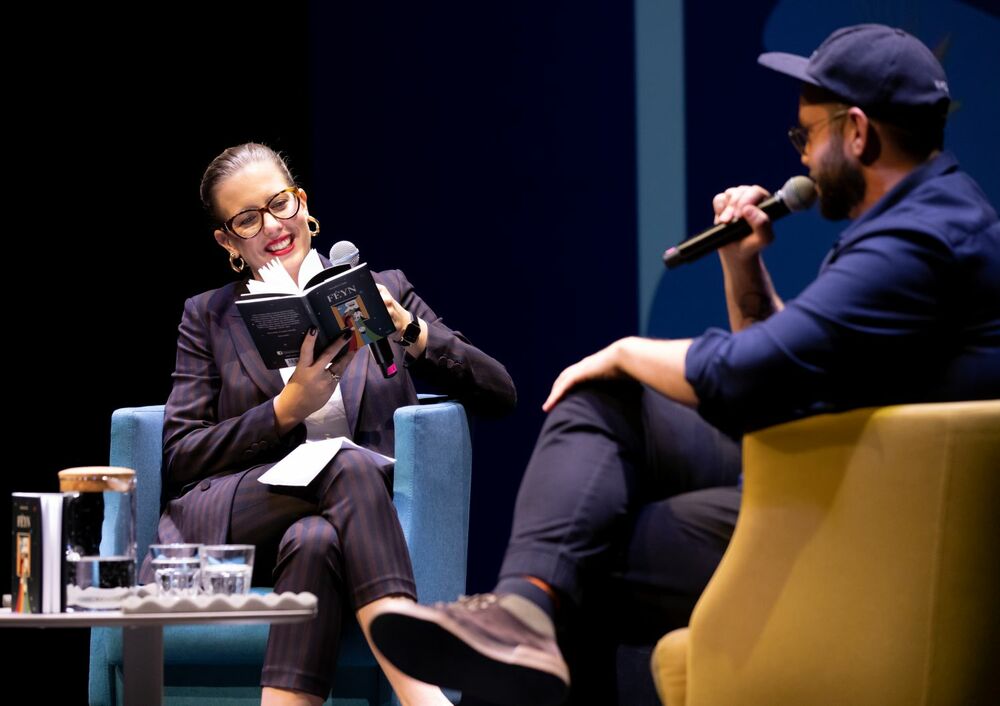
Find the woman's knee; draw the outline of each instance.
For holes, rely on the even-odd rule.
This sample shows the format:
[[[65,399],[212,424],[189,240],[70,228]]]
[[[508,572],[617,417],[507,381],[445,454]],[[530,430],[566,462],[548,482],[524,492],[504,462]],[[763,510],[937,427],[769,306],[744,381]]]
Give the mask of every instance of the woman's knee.
[[[338,575],[341,560],[340,542],[338,532],[329,521],[318,515],[313,515],[298,520],[288,527],[281,540],[278,552],[278,568],[290,562],[301,563],[306,566],[319,566],[327,563]]]
[[[320,503],[324,511],[341,502],[348,502],[355,507],[364,506],[387,507],[392,506],[392,464],[387,462],[381,463],[369,453],[355,449],[345,449],[340,451],[324,470],[325,474],[320,491]]]

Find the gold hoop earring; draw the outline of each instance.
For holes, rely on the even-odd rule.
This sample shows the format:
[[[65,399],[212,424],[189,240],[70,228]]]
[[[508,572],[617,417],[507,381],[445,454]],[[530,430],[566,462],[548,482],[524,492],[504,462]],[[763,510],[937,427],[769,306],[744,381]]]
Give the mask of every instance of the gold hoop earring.
[[[307,216],[307,228],[314,239],[320,232],[320,225],[319,220],[312,216]],[[309,226],[315,224],[315,229],[310,228]]]
[[[243,258],[236,252],[230,252],[229,262],[231,267],[236,273],[240,273],[244,270],[245,266],[245,262]]]

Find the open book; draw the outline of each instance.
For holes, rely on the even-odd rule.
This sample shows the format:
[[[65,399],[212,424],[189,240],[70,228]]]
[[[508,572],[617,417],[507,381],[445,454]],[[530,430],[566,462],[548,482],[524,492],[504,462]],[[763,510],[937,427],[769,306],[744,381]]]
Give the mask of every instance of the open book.
[[[263,360],[268,368],[274,369],[296,365],[301,345],[309,328],[314,326],[319,330],[315,350],[318,354],[346,330],[354,332],[350,347],[356,350],[393,333],[395,328],[366,262],[352,268],[335,267],[322,270],[313,276],[301,290],[287,276],[288,292],[252,292],[241,296],[236,303]]]

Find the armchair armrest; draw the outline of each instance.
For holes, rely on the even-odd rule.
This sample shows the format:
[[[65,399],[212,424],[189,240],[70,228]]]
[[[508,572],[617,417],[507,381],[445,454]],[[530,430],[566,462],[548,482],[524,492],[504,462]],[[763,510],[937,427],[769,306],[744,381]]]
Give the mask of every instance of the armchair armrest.
[[[423,601],[451,600],[465,589],[471,477],[471,442],[466,414],[461,404],[451,401],[426,405],[415,405],[396,409],[394,417],[397,460],[394,481],[394,502],[411,555],[419,597]]]
[[[162,484],[160,473],[162,454],[162,433],[164,405],[147,406],[117,409],[112,413],[110,465],[134,469],[136,473],[136,526],[137,556],[142,560],[155,536],[159,516]],[[105,519],[113,522],[114,518]]]

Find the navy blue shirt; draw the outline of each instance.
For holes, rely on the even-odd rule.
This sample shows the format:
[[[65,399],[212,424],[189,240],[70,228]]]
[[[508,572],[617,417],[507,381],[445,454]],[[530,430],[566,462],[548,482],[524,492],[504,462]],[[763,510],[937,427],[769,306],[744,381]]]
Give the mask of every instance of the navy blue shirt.
[[[700,398],[699,412],[711,423],[734,434],[817,413],[883,404],[1000,398],[1000,220],[977,184],[960,170],[954,157],[946,151],[913,171],[842,233],[821,266],[818,278],[780,312],[735,334],[714,328],[695,340],[686,357],[686,377]]]

